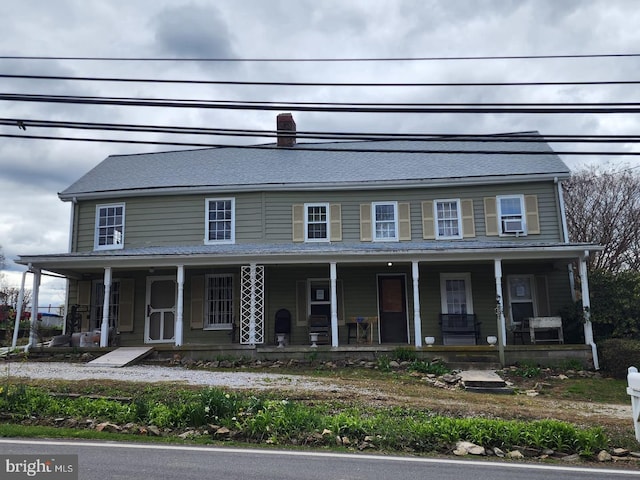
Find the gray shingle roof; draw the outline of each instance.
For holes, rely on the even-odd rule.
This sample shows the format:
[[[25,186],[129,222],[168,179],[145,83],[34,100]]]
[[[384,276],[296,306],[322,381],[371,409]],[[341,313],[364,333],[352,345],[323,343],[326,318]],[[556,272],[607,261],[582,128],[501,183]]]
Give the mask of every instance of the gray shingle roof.
[[[110,156],[61,193],[60,197],[66,200],[75,196],[106,195],[120,192],[204,189],[251,189],[321,187],[334,188],[386,184],[447,182],[457,180],[477,181],[495,177],[568,176],[569,169],[545,142],[492,142],[452,140],[424,141],[393,140],[389,141],[370,141],[300,144],[291,149],[227,147],[142,154]],[[470,154],[459,152],[477,152],[478,150],[515,152],[507,154],[490,153]],[[408,151],[441,151],[458,153],[407,153]],[[517,152],[540,152],[540,155],[525,155]],[[526,137],[539,136],[538,132],[527,132]],[[398,150],[399,152],[372,151],[364,152],[362,150]],[[331,151],[315,151],[311,149],[321,147]],[[512,139],[520,133],[503,136]],[[487,136],[493,139],[500,136]]]

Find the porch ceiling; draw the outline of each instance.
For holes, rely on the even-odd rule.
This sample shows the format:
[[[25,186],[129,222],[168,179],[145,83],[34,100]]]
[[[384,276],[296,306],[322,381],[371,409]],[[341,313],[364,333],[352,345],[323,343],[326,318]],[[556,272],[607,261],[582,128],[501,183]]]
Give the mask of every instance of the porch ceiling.
[[[190,266],[233,265],[256,263],[266,265],[275,264],[328,263],[362,263],[411,262],[481,262],[499,259],[506,261],[569,260],[582,257],[593,251],[600,251],[602,247],[592,244],[491,242],[463,241],[459,242],[422,242],[335,244],[249,244],[160,247],[45,255],[21,256],[15,262],[19,264],[27,265],[71,277],[80,275],[84,272],[98,271],[108,266],[114,268],[141,269],[171,267],[178,265]]]

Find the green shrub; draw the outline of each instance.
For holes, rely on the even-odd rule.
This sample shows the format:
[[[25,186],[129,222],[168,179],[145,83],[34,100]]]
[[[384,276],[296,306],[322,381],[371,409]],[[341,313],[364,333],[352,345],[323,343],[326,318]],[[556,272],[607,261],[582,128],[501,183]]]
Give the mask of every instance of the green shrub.
[[[608,339],[598,344],[600,364],[603,373],[614,378],[621,379],[626,379],[628,366],[635,366],[640,369],[640,341],[628,339]]]
[[[393,358],[399,362],[410,361],[415,361],[417,358],[417,354],[415,350],[407,347],[398,347],[393,350]]]
[[[594,334],[597,341],[609,338],[619,338],[640,339],[640,272],[629,270],[614,274],[600,270],[591,271],[589,278],[591,303],[591,319],[593,323]]]
[[[424,374],[428,374],[443,375],[451,371],[446,365],[440,362],[433,362],[421,360],[414,360],[408,367],[408,371],[413,371]]]

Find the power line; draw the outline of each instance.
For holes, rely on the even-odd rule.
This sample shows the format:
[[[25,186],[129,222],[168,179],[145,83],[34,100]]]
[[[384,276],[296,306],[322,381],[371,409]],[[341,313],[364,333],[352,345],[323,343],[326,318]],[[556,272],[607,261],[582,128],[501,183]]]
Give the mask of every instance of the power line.
[[[303,86],[344,87],[485,87],[508,86],[586,86],[609,85],[635,85],[640,84],[640,80],[614,80],[592,81],[560,81],[538,82],[402,82],[398,83],[382,82],[292,82],[258,81],[203,80],[185,79],[157,79],[77,76],[0,74],[0,78],[26,79],[33,80],[52,80],[131,83],[191,84],[214,85],[255,86]]]
[[[640,143],[640,135],[534,135],[525,133],[513,134],[480,134],[388,133],[354,132],[298,131],[294,135],[299,139],[344,140],[363,141],[389,141],[396,140],[422,142],[438,142],[452,140],[459,142],[516,143]],[[0,118],[0,125],[13,127],[17,126],[22,129],[33,128],[52,128],[109,131],[180,134],[185,135],[199,135],[245,137],[276,137],[283,133],[275,130],[237,129],[138,124],[79,122],[18,118]]]
[[[11,138],[70,141],[101,143],[116,143],[133,144],[195,147],[218,148],[229,148],[292,151],[298,150],[340,153],[341,152],[380,153],[429,154],[450,154],[497,155],[534,156],[555,154],[559,155],[584,156],[640,156],[640,152],[587,151],[554,151],[502,150],[454,150],[432,149],[383,149],[379,148],[371,149],[348,148],[342,150],[338,148],[323,147],[318,144],[311,146],[304,146],[290,148],[271,145],[234,145],[209,143],[139,140],[104,138],[70,137],[10,134],[0,134],[0,138]]]
[[[287,110],[298,111],[366,113],[431,113],[470,114],[474,113],[545,114],[589,114],[640,113],[640,103],[505,103],[488,103],[484,104],[474,103],[437,103],[407,104],[412,106],[395,106],[403,104],[369,104],[378,106],[359,106],[355,103],[335,105],[319,103],[309,104],[290,102],[261,102],[257,103],[218,101],[177,101],[158,99],[141,99],[117,97],[39,95],[25,94],[0,94],[0,100],[11,101],[75,104],[187,108],[277,111]]]
[[[334,58],[225,58],[221,57],[207,58],[190,57],[186,58],[164,57],[96,57],[70,56],[0,56],[0,60],[30,60],[59,61],[63,60],[84,61],[118,61],[127,62],[132,61],[143,62],[337,62],[402,62],[425,61],[455,61],[490,60],[527,60],[550,59],[582,59],[605,58],[628,58],[639,57],[640,53],[606,53],[602,54],[570,54],[536,55],[488,56],[454,56],[408,57],[368,57]]]

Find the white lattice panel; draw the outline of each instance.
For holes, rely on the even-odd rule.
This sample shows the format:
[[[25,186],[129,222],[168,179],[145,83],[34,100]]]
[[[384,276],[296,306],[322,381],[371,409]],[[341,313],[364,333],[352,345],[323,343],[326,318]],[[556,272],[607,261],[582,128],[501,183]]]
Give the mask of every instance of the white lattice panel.
[[[241,288],[240,311],[240,343],[252,345],[264,343],[264,266],[251,265],[241,267]]]

